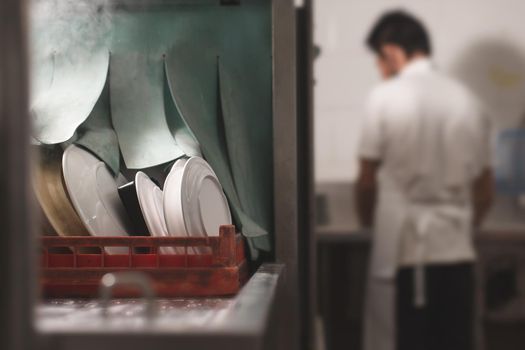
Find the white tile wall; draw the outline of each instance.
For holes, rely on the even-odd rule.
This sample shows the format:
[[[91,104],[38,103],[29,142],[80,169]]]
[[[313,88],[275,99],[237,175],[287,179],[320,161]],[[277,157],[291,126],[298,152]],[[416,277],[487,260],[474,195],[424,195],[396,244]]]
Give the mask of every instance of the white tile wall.
[[[525,0],[403,0],[399,1],[385,0],[317,0],[315,18],[315,41],[321,48],[322,52],[315,65],[316,86],[315,91],[315,149],[316,153],[315,168],[317,181],[348,181],[354,179],[356,172],[356,149],[360,126],[363,117],[364,101],[368,93],[378,81],[373,58],[364,46],[364,39],[374,21],[384,10],[401,7],[413,12],[425,21],[433,36],[436,63],[446,71],[457,72],[457,63],[473,44],[486,39],[506,42],[513,52],[489,52],[488,57],[484,52],[476,58],[481,62],[479,70],[497,66],[505,74],[514,77],[517,82],[513,87],[493,87],[483,90],[495,95],[495,99],[499,99],[494,113],[504,126],[515,125],[525,114]],[[474,84],[490,84],[484,79],[471,79]],[[506,59],[501,56],[513,54],[515,59]],[[475,70],[467,74],[477,74]],[[524,62],[523,66],[519,65],[520,60]],[[482,70],[481,74],[489,74]]]

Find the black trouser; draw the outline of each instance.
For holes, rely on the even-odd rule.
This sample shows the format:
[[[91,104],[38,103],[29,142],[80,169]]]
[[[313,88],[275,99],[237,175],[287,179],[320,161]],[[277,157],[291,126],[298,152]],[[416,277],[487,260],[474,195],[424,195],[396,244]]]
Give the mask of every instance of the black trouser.
[[[414,268],[402,268],[399,272],[397,278],[397,311],[397,350],[474,350],[474,266],[471,262],[462,264],[440,265],[426,265],[425,270],[426,303],[424,307],[416,307],[414,301]]]

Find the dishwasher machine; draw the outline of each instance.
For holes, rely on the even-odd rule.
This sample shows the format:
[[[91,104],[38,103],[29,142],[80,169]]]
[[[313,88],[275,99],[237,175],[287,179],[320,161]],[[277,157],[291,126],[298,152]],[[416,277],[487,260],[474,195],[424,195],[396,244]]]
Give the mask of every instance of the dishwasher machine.
[[[4,228],[0,246],[4,281],[1,300],[2,348],[9,349],[179,348],[184,349],[299,349],[305,322],[300,317],[307,282],[300,277],[299,227],[301,220],[299,198],[309,200],[308,186],[298,186],[299,169],[309,169],[298,161],[301,142],[307,142],[297,121],[296,8],[292,0],[162,0],[32,1],[6,0],[0,6],[2,17],[0,65],[0,160],[4,163],[0,195],[0,216]],[[200,188],[196,207],[185,214],[207,211],[207,205],[222,200],[231,211],[232,225],[211,229],[203,217],[195,219],[195,226],[217,231],[217,238],[201,232],[201,237],[177,238],[135,237],[144,222],[154,237],[149,220],[136,220],[137,197],[126,203],[126,192],[131,187],[140,198],[139,184],[144,178],[152,190],[168,192],[168,181],[181,158],[184,169],[201,166],[187,182]],[[92,199],[107,196],[104,185],[91,189],[81,170],[95,157],[96,179],[117,184],[111,193],[122,200],[131,226],[129,238],[116,233],[111,237],[97,237],[97,225],[107,225],[108,202]],[[47,187],[47,201],[35,189],[35,172]],[[164,260],[186,268],[160,271]],[[151,274],[133,273],[140,260]],[[220,197],[205,194],[217,186],[225,192]],[[71,238],[59,232],[64,227],[76,227]],[[82,211],[82,201],[93,202],[93,212]],[[175,253],[182,248],[181,258],[169,257],[165,251]],[[59,197],[62,202],[58,209],[51,204]],[[240,264],[236,276],[231,274],[236,262]],[[58,237],[46,237],[49,229]],[[238,285],[227,284],[228,277]]]

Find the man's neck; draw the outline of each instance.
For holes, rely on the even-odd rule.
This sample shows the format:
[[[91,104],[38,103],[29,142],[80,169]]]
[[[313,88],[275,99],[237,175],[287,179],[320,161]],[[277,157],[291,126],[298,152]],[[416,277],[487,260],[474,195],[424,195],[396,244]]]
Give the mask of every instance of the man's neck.
[[[430,58],[429,55],[422,53],[414,53],[409,57],[405,63],[400,69],[398,73],[400,73],[406,69],[407,67],[412,65],[420,61],[427,60]]]
[[[425,60],[429,59],[429,56],[426,54],[418,52],[416,52],[409,57],[405,64],[403,68],[411,64],[421,60]]]

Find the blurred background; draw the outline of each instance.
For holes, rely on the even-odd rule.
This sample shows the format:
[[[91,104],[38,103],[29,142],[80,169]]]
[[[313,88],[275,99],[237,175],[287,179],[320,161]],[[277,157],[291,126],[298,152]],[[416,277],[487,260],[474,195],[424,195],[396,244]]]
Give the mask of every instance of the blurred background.
[[[381,81],[373,55],[364,42],[374,22],[386,11],[403,8],[421,19],[432,36],[434,64],[441,70],[465,83],[485,103],[492,120],[491,149],[495,174],[496,198],[487,218],[474,236],[479,257],[476,267],[476,344],[478,350],[523,350],[525,342],[525,76],[525,2],[521,0],[369,0],[3,0],[0,5],[0,163],[4,166],[0,175],[0,276],[5,285],[0,290],[0,349],[179,349],[363,350],[363,318],[372,234],[359,225],[353,198],[358,168],[357,148],[365,115],[365,102],[371,90]],[[75,143],[108,173],[133,177],[140,168],[162,188],[173,161],[199,155],[210,163],[230,202],[221,196],[222,205],[236,207],[237,245],[230,231],[229,252],[228,278],[203,277],[187,261],[177,273],[156,275],[170,280],[171,294],[143,299],[101,297],[98,290],[102,274],[116,272],[107,266],[88,279],[78,271],[77,256],[83,254],[63,244],[63,236],[83,234],[88,243],[94,234],[85,230],[91,218],[74,219],[80,210],[70,204],[74,189],[96,199],[92,183],[79,178],[72,190],[65,187],[62,152]],[[58,110],[67,119],[86,103],[83,118],[70,123],[75,137],[39,143],[33,138],[35,115],[32,99],[42,92],[43,115],[55,122],[49,130],[62,134],[64,122],[55,117]],[[148,120],[157,118],[166,143],[177,144],[166,158],[154,160],[160,148],[150,144],[134,147],[142,138]],[[34,166],[53,175],[41,182],[48,184],[48,213],[42,213],[31,184]],[[58,267],[41,258],[42,242],[62,242]],[[83,256],[84,262],[105,264],[105,251],[98,246],[95,257]],[[34,148],[51,149],[49,161],[36,162]],[[51,212],[59,225],[76,221],[62,232],[44,219]],[[134,271],[130,247],[121,259],[124,268]],[[152,246],[144,262],[159,261],[157,246]],[[152,54],[146,65],[136,58],[145,53]],[[114,177],[108,176],[112,195],[117,193]],[[145,212],[139,211],[123,217],[141,218]],[[141,276],[133,282],[147,291]],[[210,240],[201,237],[199,245],[211,245]],[[208,273],[218,267],[208,261]],[[129,167],[135,157],[142,163]],[[111,204],[122,205],[118,196]],[[98,201],[87,206],[101,208]],[[143,150],[153,151],[143,158]],[[137,118],[128,124],[130,114]]]
[[[373,23],[387,10],[402,9],[413,13],[428,27],[433,45],[433,60],[437,67],[464,82],[487,104],[493,123],[492,147],[498,194],[489,216],[476,236],[476,244],[480,254],[477,285],[478,311],[483,325],[478,331],[478,345],[490,349],[521,349],[525,341],[525,255],[522,236],[525,232],[525,208],[522,203],[523,183],[522,159],[525,155],[522,137],[525,113],[525,27],[520,15],[525,11],[525,2],[513,0],[493,1],[489,0],[399,1],[376,0],[368,1],[325,0],[314,3],[314,40],[318,51],[314,66],[315,88],[315,112],[314,116],[316,233],[318,245],[319,306],[329,349],[360,349],[365,281],[370,247],[368,234],[359,228],[353,203],[353,190],[358,170],[357,147],[365,111],[365,101],[372,88],[381,81],[374,58],[365,45],[365,39]]]
[[[398,8],[412,12],[424,22],[431,34],[434,48],[433,60],[440,68],[462,79],[476,91],[489,99],[489,105],[494,109],[493,118],[500,127],[512,127],[520,124],[525,117],[524,53],[525,49],[524,27],[520,15],[525,8],[523,2],[514,0],[494,1],[487,0],[481,1],[468,0],[456,1],[387,1],[377,0],[361,3],[352,1],[328,0],[316,3],[315,12],[315,42],[320,48],[320,53],[315,63],[315,159],[316,181],[321,183],[330,182],[352,181],[356,175],[356,148],[364,112],[364,103],[369,92],[380,81],[373,56],[365,46],[364,41],[373,23],[385,11]]]

